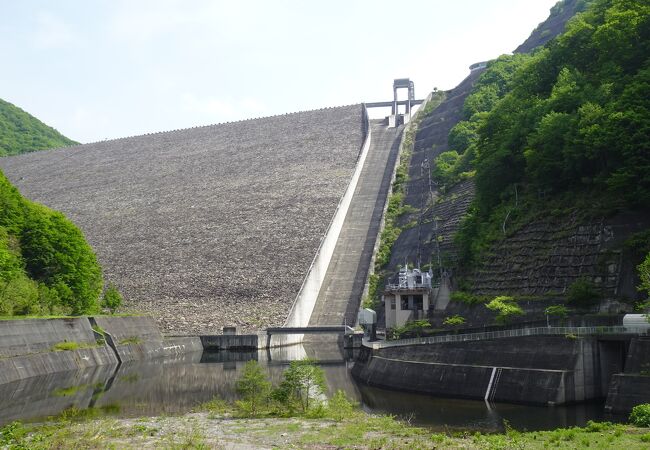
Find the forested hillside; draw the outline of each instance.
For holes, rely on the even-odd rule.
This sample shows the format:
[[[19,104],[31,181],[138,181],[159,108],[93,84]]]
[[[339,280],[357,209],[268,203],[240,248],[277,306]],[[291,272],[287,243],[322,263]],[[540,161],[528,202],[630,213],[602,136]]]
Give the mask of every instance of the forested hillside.
[[[99,308],[98,300],[103,285],[102,274],[94,253],[85,240],[80,230],[61,214],[23,198],[15,187],[0,172],[0,316],[58,314],[80,314],[96,312]]]
[[[458,241],[464,252],[465,262],[469,262],[504,232],[540,213],[562,212],[564,208],[578,206],[583,215],[613,214],[619,211],[650,208],[650,40],[650,5],[646,2],[627,0],[597,0],[587,12],[580,14],[568,24],[566,32],[531,55],[504,56],[490,63],[465,104],[465,120],[454,128],[449,137],[451,152],[440,155],[435,175],[442,184],[452,184],[462,177],[475,176],[476,198],[464,222]]]
[[[34,151],[66,146],[76,144],[76,142],[69,139],[26,112],[10,103],[0,99],[0,156],[14,155]]]

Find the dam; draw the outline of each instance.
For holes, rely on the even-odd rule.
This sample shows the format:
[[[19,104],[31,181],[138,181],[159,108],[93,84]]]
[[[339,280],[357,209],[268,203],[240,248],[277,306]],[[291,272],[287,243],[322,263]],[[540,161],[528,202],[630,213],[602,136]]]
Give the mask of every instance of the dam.
[[[398,153],[403,125],[388,127],[388,121],[368,120],[366,105],[358,104],[222,124],[137,136],[3,158],[0,168],[27,198],[63,212],[80,227],[97,254],[107,282],[114,283],[124,295],[128,309],[153,315],[162,331],[169,334],[218,335],[224,326],[235,326],[241,332],[250,332],[276,326],[338,325],[355,322]],[[395,97],[393,113],[404,103],[410,114],[411,99],[398,103]]]

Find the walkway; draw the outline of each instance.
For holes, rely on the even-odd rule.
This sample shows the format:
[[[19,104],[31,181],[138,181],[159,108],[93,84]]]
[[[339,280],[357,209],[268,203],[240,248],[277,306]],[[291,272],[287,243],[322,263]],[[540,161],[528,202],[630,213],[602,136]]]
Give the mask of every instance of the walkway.
[[[599,326],[595,327],[545,327],[527,328],[463,334],[436,336],[388,341],[379,341],[369,342],[364,339],[363,345],[374,349],[418,345],[436,344],[454,342],[460,342],[531,336],[547,336],[551,335],[572,336],[578,336],[589,335],[593,336],[608,335],[640,335],[649,333],[647,328],[641,328],[618,326]]]

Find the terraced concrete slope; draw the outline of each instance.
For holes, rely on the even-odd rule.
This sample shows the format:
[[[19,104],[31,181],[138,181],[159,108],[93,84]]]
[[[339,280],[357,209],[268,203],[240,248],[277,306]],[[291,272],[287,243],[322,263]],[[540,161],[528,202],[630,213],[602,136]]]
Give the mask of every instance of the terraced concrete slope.
[[[152,313],[166,332],[218,333],[223,325],[234,324],[245,331],[283,323],[353,171],[364,137],[361,104],[108,141],[0,159],[0,166],[25,196],[64,212],[82,228],[98,255],[107,279],[116,283],[134,309]]]
[[[321,288],[309,324],[310,326],[325,325],[354,324],[356,318],[380,225],[382,215],[387,196],[396,159],[399,152],[400,137],[403,127],[387,129],[382,120],[370,121],[371,143],[362,171]]]

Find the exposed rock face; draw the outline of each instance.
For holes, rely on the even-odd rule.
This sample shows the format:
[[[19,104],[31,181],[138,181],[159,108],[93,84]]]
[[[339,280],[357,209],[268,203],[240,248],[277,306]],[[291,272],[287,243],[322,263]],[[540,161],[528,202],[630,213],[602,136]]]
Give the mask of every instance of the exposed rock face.
[[[567,22],[578,13],[584,11],[593,0],[563,0],[555,5],[551,10],[550,16],[536,28],[525,42],[515,49],[514,53],[526,53],[531,51],[536,48],[545,44],[556,36],[564,32]]]
[[[354,169],[364,135],[361,105],[355,105],[114,140],[0,159],[0,167],[25,196],[63,212],[81,228],[98,255],[107,280],[117,283],[133,309],[152,313],[164,331],[178,333],[219,333],[223,325],[233,324],[246,331],[283,323]]]

